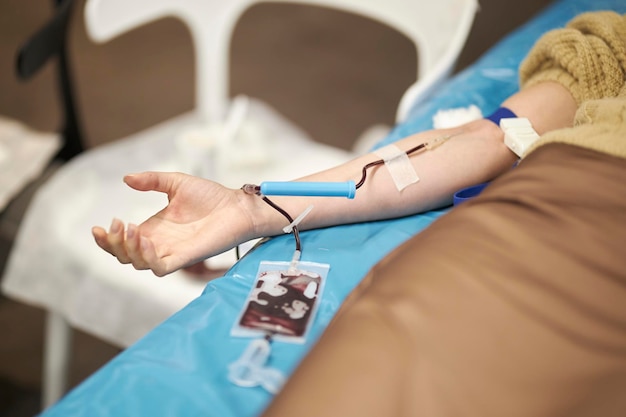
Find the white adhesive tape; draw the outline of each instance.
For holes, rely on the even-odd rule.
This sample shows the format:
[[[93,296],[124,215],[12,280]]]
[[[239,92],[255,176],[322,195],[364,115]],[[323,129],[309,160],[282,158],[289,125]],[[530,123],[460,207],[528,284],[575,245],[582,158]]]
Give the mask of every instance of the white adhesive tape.
[[[391,144],[374,151],[375,155],[383,159],[388,170],[398,190],[401,191],[408,186],[419,181],[419,179],[413,167],[407,154],[395,145]]]

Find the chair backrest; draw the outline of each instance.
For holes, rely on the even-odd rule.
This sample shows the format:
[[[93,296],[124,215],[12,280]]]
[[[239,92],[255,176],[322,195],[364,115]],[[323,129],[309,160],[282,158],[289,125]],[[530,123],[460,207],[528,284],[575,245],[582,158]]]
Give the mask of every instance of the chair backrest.
[[[229,49],[232,33],[239,18],[251,6],[268,0],[86,0],[85,15],[87,31],[93,41],[105,42],[123,33],[152,21],[169,16],[180,18],[189,28],[194,44],[196,68],[196,108],[208,122],[220,120],[225,116],[229,101],[228,87],[229,83]],[[418,57],[416,83],[408,89],[399,106],[398,119],[403,119],[412,103],[425,96],[441,81],[449,75],[464,44],[472,24],[478,0],[274,0],[272,2],[291,3],[322,6],[354,13],[381,22],[407,36],[415,45]]]

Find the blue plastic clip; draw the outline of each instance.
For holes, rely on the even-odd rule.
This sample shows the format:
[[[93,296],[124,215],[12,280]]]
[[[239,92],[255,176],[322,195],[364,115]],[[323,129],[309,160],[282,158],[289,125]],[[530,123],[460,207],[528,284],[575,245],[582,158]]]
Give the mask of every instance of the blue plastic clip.
[[[350,180],[345,182],[263,182],[260,186],[260,191],[262,195],[303,196],[334,197],[345,197],[349,199],[354,199],[356,192],[355,181]]]

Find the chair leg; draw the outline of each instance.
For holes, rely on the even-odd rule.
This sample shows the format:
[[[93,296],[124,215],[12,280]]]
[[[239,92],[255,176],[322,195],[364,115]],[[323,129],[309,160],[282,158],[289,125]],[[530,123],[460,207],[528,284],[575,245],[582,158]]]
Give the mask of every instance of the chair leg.
[[[57,402],[64,394],[67,388],[71,351],[72,330],[69,324],[61,314],[52,311],[48,311],[46,320],[44,354],[42,397],[42,407],[45,409]]]

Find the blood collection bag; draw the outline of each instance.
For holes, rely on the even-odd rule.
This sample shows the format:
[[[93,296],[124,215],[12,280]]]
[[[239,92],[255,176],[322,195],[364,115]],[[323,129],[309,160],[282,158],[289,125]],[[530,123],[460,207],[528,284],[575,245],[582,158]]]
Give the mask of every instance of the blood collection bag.
[[[264,261],[260,264],[254,286],[248,296],[232,332],[234,336],[269,336],[273,339],[292,342],[303,342],[316,312],[327,274],[330,265],[310,262],[298,262],[294,264],[287,262],[274,262]]]

